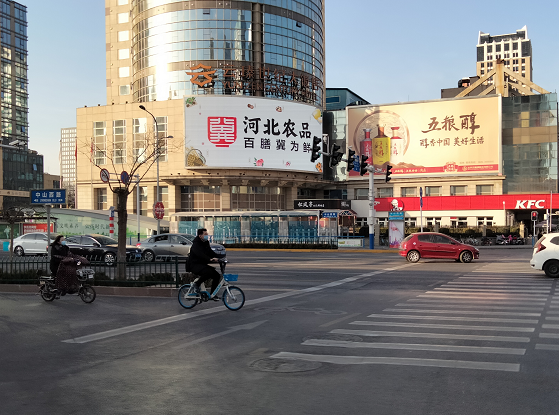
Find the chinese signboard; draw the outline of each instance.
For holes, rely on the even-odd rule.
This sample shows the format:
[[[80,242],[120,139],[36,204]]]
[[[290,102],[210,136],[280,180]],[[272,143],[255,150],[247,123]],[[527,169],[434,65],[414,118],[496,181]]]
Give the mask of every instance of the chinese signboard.
[[[497,96],[487,97],[461,98],[401,104],[376,106],[348,107],[348,144],[359,150],[361,154],[372,156],[376,175],[384,174],[387,163],[392,165],[392,175],[397,177],[424,176],[446,176],[501,173],[501,98]],[[351,171],[348,175],[359,178],[359,173]]]
[[[404,213],[404,211],[390,211],[388,217],[390,221],[403,221],[405,216]]]
[[[338,212],[322,212],[321,215],[322,218],[337,218],[338,216]]]
[[[322,115],[320,110],[311,105],[276,100],[248,97],[199,96],[185,98],[185,163],[187,168],[198,167],[217,167],[260,168],[280,170],[292,170],[310,172],[322,172],[322,157],[315,163],[310,162],[313,137],[322,137]]]
[[[23,223],[23,233],[25,234],[35,232],[42,232],[47,233],[47,231],[48,227],[46,223]],[[50,223],[50,232],[54,234],[54,223]]]
[[[294,210],[309,209],[338,209],[340,210],[351,209],[351,200],[332,199],[318,200],[304,200],[300,199],[294,201]]]
[[[66,204],[66,189],[50,189],[48,190],[35,190],[31,191],[31,204]]]

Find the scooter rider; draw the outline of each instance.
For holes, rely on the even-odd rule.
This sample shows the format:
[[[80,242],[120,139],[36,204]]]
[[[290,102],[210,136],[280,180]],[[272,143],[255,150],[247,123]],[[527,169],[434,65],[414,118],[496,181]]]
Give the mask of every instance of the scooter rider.
[[[216,269],[208,265],[211,262],[217,262],[219,257],[223,257],[223,255],[217,254],[211,249],[207,229],[203,228],[197,230],[197,236],[194,240],[190,250],[189,261],[190,271],[199,276],[198,283],[193,283],[194,288],[198,293],[200,290],[200,284],[211,278],[212,280],[212,285],[210,293],[213,294],[220,282],[221,276]],[[219,300],[216,296],[213,300]]]

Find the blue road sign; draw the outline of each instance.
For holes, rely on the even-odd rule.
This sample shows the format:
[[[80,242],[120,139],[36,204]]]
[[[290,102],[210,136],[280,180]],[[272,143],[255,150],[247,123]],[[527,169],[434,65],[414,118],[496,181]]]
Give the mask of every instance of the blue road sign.
[[[338,214],[338,212],[322,212],[322,218],[337,218]]]
[[[389,214],[389,221],[403,221],[405,217],[405,212],[403,211],[390,211]]]
[[[44,204],[48,205],[55,204],[53,205],[62,204],[66,204],[66,189],[43,189],[41,190],[35,190],[31,191],[31,204]]]

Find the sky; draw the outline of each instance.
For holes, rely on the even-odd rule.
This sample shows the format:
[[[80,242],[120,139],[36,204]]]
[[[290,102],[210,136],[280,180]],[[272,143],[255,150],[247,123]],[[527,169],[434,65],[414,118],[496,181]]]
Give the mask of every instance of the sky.
[[[439,99],[441,89],[456,87],[459,78],[475,75],[476,48],[479,31],[495,35],[512,33],[526,25],[533,50],[533,82],[552,93],[559,88],[558,24],[556,20],[559,10],[559,1],[536,0],[536,2],[495,0],[491,2],[474,0],[468,2],[417,0],[386,1],[368,0],[326,0],[326,86],[332,88],[348,88],[372,104]],[[20,0],[28,9],[29,143],[29,147],[44,155],[45,172],[59,174],[59,145],[61,128],[76,126],[76,107],[106,105],[105,44],[105,0]]]

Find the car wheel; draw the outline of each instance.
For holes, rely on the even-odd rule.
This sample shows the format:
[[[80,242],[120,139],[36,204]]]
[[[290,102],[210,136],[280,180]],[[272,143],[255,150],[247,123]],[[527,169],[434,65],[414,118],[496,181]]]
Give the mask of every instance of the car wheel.
[[[470,263],[473,259],[473,255],[470,251],[466,250],[467,251],[463,251],[460,255],[460,261],[464,263]]]
[[[558,278],[559,276],[559,261],[555,260],[551,260],[547,262],[546,262],[543,269],[546,275],[547,276],[551,278]]]
[[[148,262],[152,262],[155,260],[155,256],[154,252],[150,250],[146,250],[143,254],[143,257],[144,261]]]
[[[25,255],[23,248],[21,246],[17,246],[14,250],[14,252],[17,256],[22,257]]]
[[[116,262],[116,256],[114,253],[110,252],[109,252],[104,255],[103,260],[106,266],[113,266]]]
[[[420,255],[418,251],[414,250],[411,251],[410,250],[406,256],[407,261],[413,263],[415,263],[419,261],[420,257]]]

